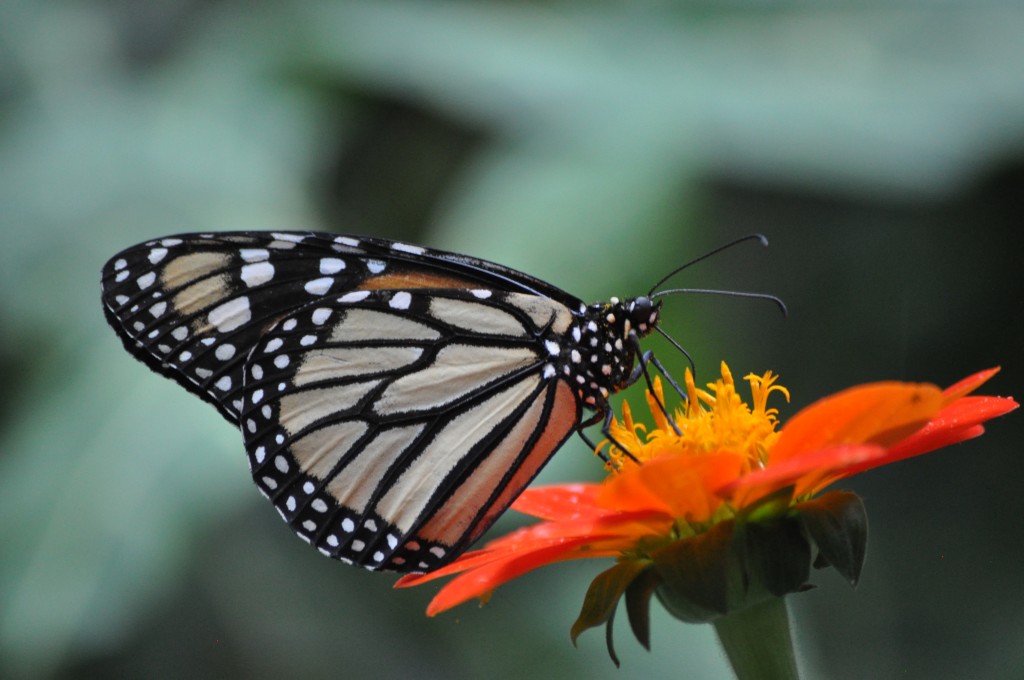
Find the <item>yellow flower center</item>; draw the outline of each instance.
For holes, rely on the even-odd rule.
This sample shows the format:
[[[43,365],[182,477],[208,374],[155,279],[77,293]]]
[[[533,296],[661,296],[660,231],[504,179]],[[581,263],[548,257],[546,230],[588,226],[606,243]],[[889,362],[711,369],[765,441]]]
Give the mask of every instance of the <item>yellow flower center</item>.
[[[665,453],[698,455],[721,452],[730,452],[741,455],[746,461],[747,471],[762,468],[779,434],[776,430],[778,411],[767,404],[770,393],[780,391],[789,401],[789,392],[785,387],[775,384],[778,378],[770,370],[759,376],[752,374],[744,376],[750,387],[751,397],[749,405],[740,397],[728,366],[722,361],[720,379],[708,384],[705,389],[697,388],[690,370],[686,370],[684,382],[687,400],[668,417],[660,379],[654,379],[654,391],[645,395],[656,426],[648,432],[644,424],[634,423],[628,402],[623,402],[621,423],[615,418],[610,426],[609,468],[617,472]]]

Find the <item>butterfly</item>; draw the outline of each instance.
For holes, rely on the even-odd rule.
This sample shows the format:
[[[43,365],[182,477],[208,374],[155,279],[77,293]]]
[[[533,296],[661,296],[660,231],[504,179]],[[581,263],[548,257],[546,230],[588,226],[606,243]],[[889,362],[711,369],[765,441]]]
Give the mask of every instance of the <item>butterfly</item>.
[[[295,533],[327,556],[375,570],[425,573],[454,559],[494,523],[570,435],[587,427],[611,419],[608,396],[636,381],[652,355],[642,353],[637,341],[658,327],[661,303],[649,295],[588,305],[541,279],[492,262],[392,240],[311,232],[227,232],[168,236],[136,245],[111,258],[102,270],[102,301],[107,319],[131,354],[208,402],[241,430],[253,479]]]

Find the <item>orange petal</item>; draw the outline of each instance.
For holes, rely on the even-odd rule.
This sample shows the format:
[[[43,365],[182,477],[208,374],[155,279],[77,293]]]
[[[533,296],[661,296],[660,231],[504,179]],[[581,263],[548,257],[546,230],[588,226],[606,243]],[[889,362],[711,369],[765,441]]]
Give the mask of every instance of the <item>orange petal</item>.
[[[846,471],[847,475],[856,474],[868,469],[925,453],[979,436],[985,431],[981,424],[991,419],[1005,414],[1016,409],[1019,405],[1011,398],[980,396],[961,397],[941,410],[932,421],[909,437],[891,447],[884,458],[857,465]]]
[[[607,511],[599,507],[597,501],[602,485],[577,483],[528,488],[512,503],[512,508],[519,512],[539,518],[549,520],[577,519],[583,516],[603,514]]]
[[[980,371],[959,381],[953,385],[943,390],[943,395],[947,404],[952,402],[972,392],[1001,370],[999,367],[996,367]]]
[[[462,572],[477,570],[493,563],[504,562],[549,549],[552,545],[589,546],[586,556],[593,557],[613,554],[634,544],[640,537],[667,532],[672,519],[664,514],[645,510],[633,512],[618,512],[603,510],[600,516],[560,521],[546,521],[524,527],[490,541],[483,549],[467,552],[449,564],[427,573],[405,575],[396,582],[395,588],[410,587]]]
[[[946,401],[942,392],[935,385],[892,382],[883,382],[854,387],[825,398],[800,411],[784,425],[778,440],[770,452],[769,467],[791,458],[821,449],[851,444],[876,444],[885,446],[902,440],[926,424],[942,407]]]
[[[823,488],[828,482],[842,476],[842,472],[850,467],[884,456],[887,449],[875,444],[856,444],[824,448],[791,458],[749,474],[719,489],[718,494],[731,499],[733,505],[738,508],[743,507],[778,490],[791,485],[795,486],[794,495],[798,496]]]
[[[646,510],[663,513],[668,517],[683,518],[699,521],[709,518],[723,501],[713,491],[737,478],[742,471],[743,457],[729,453],[697,455],[687,454],[662,455],[652,459],[639,466],[629,468],[607,480],[599,497],[602,506],[622,511],[635,511]]]
[[[428,605],[427,615],[432,616],[474,598],[482,596],[499,586],[532,570],[550,563],[567,559],[600,556],[590,551],[580,552],[575,550],[590,541],[592,537],[578,537],[574,540],[562,539],[545,546],[498,561],[494,561],[469,571],[457,577],[443,587]]]

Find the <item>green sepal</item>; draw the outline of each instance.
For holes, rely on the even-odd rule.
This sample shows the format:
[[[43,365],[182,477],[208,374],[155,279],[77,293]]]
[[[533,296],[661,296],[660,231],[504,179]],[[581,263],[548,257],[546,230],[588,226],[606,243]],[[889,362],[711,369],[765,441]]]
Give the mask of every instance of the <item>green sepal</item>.
[[[674,617],[685,622],[698,623],[707,622],[727,613],[736,593],[745,591],[745,579],[739,564],[732,556],[732,535],[735,522],[725,521],[711,527],[707,532],[677,541],[651,552],[654,568],[663,582],[656,592],[660,601]]]
[[[632,631],[637,640],[645,649],[650,650],[650,601],[656,590],[662,583],[661,577],[655,569],[649,568],[643,572],[629,584],[625,592],[625,600],[628,619]]]
[[[579,635],[585,630],[599,626],[608,622],[612,619],[619,600],[634,579],[649,567],[649,563],[641,560],[627,560],[618,563],[598,575],[590,584],[580,612],[570,631],[571,639],[574,645]],[[614,655],[609,645],[610,654]]]
[[[748,589],[743,605],[749,606],[769,596],[779,597],[798,591],[807,583],[810,574],[811,548],[799,522],[791,518],[781,518],[773,521],[757,523],[749,522],[738,523],[734,538],[734,545],[749,580]]]
[[[613,633],[614,629],[614,619],[617,608],[613,607],[605,624],[605,634],[606,648],[610,658],[617,669],[621,666],[620,662],[614,647]]]
[[[819,553],[815,563],[816,567],[823,562],[834,567],[853,587],[858,583],[865,558],[868,534],[866,510],[861,500],[856,494],[846,491],[832,491],[811,500],[797,504],[792,510],[812,542],[817,546]]]

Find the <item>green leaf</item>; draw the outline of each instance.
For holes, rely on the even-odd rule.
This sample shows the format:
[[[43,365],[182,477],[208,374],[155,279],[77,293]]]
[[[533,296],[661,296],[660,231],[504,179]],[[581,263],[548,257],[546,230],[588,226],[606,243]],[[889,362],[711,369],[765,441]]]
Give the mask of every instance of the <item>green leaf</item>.
[[[833,491],[795,506],[796,515],[807,534],[819,549],[819,561],[824,560],[833,567],[855,587],[858,582],[866,554],[867,538],[867,519],[866,510],[860,498],[855,493],[844,491]]]
[[[585,596],[581,611],[573,625],[570,632],[574,646],[579,635],[585,630],[602,625],[612,619],[619,599],[633,581],[646,569],[650,566],[648,562],[635,560],[620,562],[598,575],[591,583]],[[610,655],[615,656],[610,648]]]

